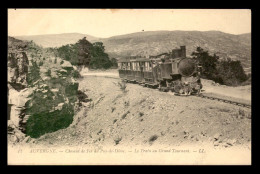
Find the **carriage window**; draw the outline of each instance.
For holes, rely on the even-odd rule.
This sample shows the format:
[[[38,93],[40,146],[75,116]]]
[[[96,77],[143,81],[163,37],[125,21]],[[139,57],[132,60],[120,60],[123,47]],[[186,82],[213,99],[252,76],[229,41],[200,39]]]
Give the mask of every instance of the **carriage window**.
[[[140,71],[140,62],[135,63],[137,64],[137,70]]]
[[[146,61],[145,63],[144,70],[147,71],[148,71],[148,66]]]
[[[147,71],[151,71],[151,67],[150,62],[145,62],[145,65],[144,70]]]
[[[127,70],[130,70],[131,69],[130,64],[131,63],[127,63]]]
[[[151,62],[147,62],[149,63],[149,71],[152,71],[152,67]]]
[[[136,70],[136,63],[134,62],[132,62],[133,70]]]
[[[139,67],[141,71],[141,67],[144,71],[145,65],[144,67],[144,62],[139,62]]]
[[[122,68],[121,69],[125,70],[126,68],[126,63],[122,63]]]
[[[138,63],[139,62],[133,62],[134,64],[134,70],[137,71],[138,71],[138,66],[139,68]]]
[[[122,63],[118,63],[118,68],[121,69],[122,69]]]

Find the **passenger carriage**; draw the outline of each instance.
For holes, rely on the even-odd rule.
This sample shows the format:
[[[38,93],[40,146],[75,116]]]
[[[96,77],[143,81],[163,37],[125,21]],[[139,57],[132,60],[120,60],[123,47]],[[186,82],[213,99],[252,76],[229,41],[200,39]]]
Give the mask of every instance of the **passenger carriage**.
[[[138,83],[143,86],[154,87],[159,87],[160,90],[166,91],[170,90],[174,92],[181,93],[189,94],[193,92],[199,92],[202,87],[200,80],[199,74],[197,69],[197,65],[193,59],[186,57],[186,50],[185,46],[181,46],[181,49],[175,49],[170,53],[165,53],[155,56],[151,56],[148,58],[138,57],[126,59],[122,59],[118,61],[119,73],[119,77],[129,82]]]

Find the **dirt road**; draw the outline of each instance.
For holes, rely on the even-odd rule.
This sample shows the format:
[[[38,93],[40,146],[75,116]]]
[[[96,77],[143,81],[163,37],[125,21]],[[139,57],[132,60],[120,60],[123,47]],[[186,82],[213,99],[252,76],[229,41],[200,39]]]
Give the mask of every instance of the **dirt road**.
[[[215,83],[211,80],[202,79],[203,89],[204,92],[207,93],[212,93],[224,96],[240,99],[248,101],[252,102],[251,101],[251,85],[241,86],[237,87],[233,87],[222,85],[217,84]],[[119,75],[117,70],[115,69],[113,70],[102,71],[96,70],[91,70],[93,71],[86,70],[81,72],[81,75],[85,77],[86,76],[106,77],[117,78],[119,78]]]

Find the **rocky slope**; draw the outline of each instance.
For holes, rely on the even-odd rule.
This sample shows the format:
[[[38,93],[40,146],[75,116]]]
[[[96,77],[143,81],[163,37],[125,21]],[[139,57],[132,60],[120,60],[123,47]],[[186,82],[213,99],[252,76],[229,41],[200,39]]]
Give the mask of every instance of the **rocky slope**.
[[[8,39],[8,79],[7,83],[8,87],[8,125],[12,125],[9,129],[9,130],[13,130],[14,128],[18,128],[23,120],[23,117],[25,117],[25,103],[28,101],[27,97],[29,94],[27,79],[28,74],[29,62],[26,52],[28,48],[26,47],[28,46],[26,42],[23,42],[10,37]],[[21,130],[17,129],[17,133]]]
[[[207,147],[221,149],[236,146],[242,146],[245,148],[250,148],[251,136],[251,110],[237,106],[212,100],[208,100],[191,96],[185,97],[175,96],[152,89],[139,86],[135,84],[127,84],[126,90],[122,90],[118,85],[119,80],[115,79],[100,77],[90,77],[92,76],[81,79],[79,88],[93,100],[84,104],[80,110],[75,116],[73,123],[68,128],[44,135],[37,139],[31,139],[29,143],[31,147],[37,146],[52,147],[62,147],[66,146],[71,147],[79,147],[83,146],[94,147],[122,147],[133,148],[139,146],[144,147],[172,147],[188,145],[193,146],[197,145],[202,146],[206,144]]]
[[[72,124],[69,127],[45,134],[37,138],[28,137],[8,149],[10,154],[15,154],[21,147],[27,156],[26,162],[21,158],[11,159],[21,164],[31,164],[30,159],[40,158],[39,163],[44,164],[73,164],[77,165],[96,164],[174,164],[225,164],[250,164],[251,155],[251,109],[245,108],[222,102],[200,98],[193,96],[186,97],[176,96],[156,90],[140,86],[136,84],[127,84],[124,89],[121,81],[108,73],[109,78],[103,77],[87,76],[79,81],[79,88],[83,97],[88,95],[89,99],[82,100],[81,106],[75,114]],[[50,153],[31,153],[32,149],[37,150],[45,150],[49,151],[54,150],[56,154]],[[205,82],[205,86],[209,86],[209,82]],[[201,149],[205,152],[200,153]],[[51,156],[55,158],[47,158]]]
[[[46,133],[55,131],[61,128],[65,128],[72,122],[74,114],[74,110],[76,106],[78,89],[78,84],[75,79],[77,71],[70,63],[52,55],[53,54],[31,42],[25,42],[9,37],[8,40],[8,88],[8,109],[10,116],[10,120],[8,121],[9,129],[9,140],[14,143],[24,140],[25,136],[37,137]]]

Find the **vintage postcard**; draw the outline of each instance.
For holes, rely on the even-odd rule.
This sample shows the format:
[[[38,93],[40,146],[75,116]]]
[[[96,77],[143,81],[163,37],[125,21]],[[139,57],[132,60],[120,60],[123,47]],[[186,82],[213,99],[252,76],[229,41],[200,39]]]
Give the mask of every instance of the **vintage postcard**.
[[[26,9],[8,9],[8,127],[8,165],[251,165],[251,9]]]

